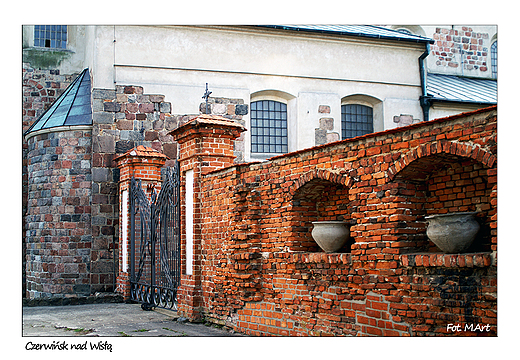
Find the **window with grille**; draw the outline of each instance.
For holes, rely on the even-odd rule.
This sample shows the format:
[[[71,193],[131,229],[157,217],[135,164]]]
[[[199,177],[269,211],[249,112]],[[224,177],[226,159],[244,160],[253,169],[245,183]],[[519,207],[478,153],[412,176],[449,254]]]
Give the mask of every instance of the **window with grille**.
[[[67,25],[35,25],[34,30],[34,46],[38,47],[42,47],[56,49],[66,49],[67,37]]]
[[[269,100],[263,100],[261,101],[251,102],[251,153],[284,153],[288,152],[287,137],[287,105],[280,102]]]
[[[367,106],[355,104],[341,105],[341,117],[342,139],[346,139],[367,134],[373,132],[373,109]]]
[[[491,46],[491,64],[492,76],[493,78],[497,78],[497,69],[498,71],[497,62],[497,41],[495,41]]]

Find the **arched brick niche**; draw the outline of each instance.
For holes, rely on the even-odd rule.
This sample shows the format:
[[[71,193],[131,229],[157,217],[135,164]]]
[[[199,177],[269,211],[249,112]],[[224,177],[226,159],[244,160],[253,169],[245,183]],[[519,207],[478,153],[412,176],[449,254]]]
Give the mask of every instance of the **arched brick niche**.
[[[311,233],[313,226],[312,222],[319,221],[343,221],[349,224],[351,219],[349,213],[348,190],[347,185],[350,184],[349,178],[344,175],[337,174],[324,170],[315,170],[301,176],[295,187],[292,188],[290,192],[292,207],[290,215],[289,241],[286,244],[290,251],[319,252],[323,251],[312,238]],[[350,247],[351,243],[350,240],[337,252],[350,252]]]
[[[496,240],[496,205],[496,172],[496,168],[488,166],[494,164],[494,160],[484,154],[480,156],[472,156],[457,154],[456,146],[449,146],[433,154],[418,156],[414,159],[410,160],[396,173],[392,180],[396,185],[393,193],[399,196],[398,202],[402,203],[402,207],[407,209],[401,215],[399,228],[410,230],[412,242],[408,245],[408,250],[436,252],[440,251],[432,242],[427,239],[426,232],[427,223],[425,217],[430,215],[457,212],[477,212],[477,218],[480,223],[481,228],[472,246],[467,252],[493,251]],[[474,149],[470,154],[478,154],[479,149]],[[484,157],[489,160],[484,162]]]

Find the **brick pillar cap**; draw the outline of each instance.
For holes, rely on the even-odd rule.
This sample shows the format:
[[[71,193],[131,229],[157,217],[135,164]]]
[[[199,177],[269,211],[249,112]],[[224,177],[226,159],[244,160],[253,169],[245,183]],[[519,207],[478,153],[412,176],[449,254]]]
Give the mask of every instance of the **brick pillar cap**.
[[[128,157],[149,157],[156,158],[169,159],[169,157],[149,147],[145,147],[145,146],[140,145],[132,149],[121,155],[114,158],[113,160],[117,162],[119,162]]]
[[[198,128],[207,125],[212,125],[218,127],[231,128],[240,132],[246,131],[245,127],[238,123],[232,120],[216,115],[203,114],[194,118],[183,125],[171,131],[169,134],[175,137],[187,130],[191,128]]]

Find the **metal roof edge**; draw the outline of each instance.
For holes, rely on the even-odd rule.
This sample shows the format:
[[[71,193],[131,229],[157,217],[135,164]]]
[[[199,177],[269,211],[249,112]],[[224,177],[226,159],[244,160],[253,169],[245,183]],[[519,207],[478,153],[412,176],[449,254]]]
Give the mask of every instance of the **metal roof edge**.
[[[484,78],[476,76],[469,76],[458,74],[447,74],[432,72],[427,72],[427,75],[431,75],[443,77],[450,77],[455,78],[472,80],[483,81],[490,81],[497,82],[498,78]]]
[[[392,37],[392,36],[379,35],[357,32],[338,31],[334,31],[323,29],[317,29],[301,28],[297,26],[283,25],[256,25],[254,26],[283,30],[287,30],[305,32],[310,32],[331,34],[351,36],[372,38],[373,39],[377,39],[399,41],[403,41],[419,43],[428,43],[432,44],[436,42],[432,39],[428,38],[418,35],[410,35],[417,38],[413,39],[401,36]],[[383,29],[386,31],[394,32],[397,34],[401,34],[395,30],[383,28],[372,25],[358,25],[361,26],[368,26],[379,29]]]
[[[35,136],[48,133],[57,132],[69,131],[86,130],[91,130],[93,127],[93,125],[68,125],[64,126],[59,126],[37,130],[33,132],[29,133],[25,132],[24,137],[25,141]]]
[[[497,102],[474,101],[468,100],[445,99],[442,99],[433,97],[431,100],[432,103],[449,103],[458,104],[479,105],[483,105],[490,106],[497,105]]]

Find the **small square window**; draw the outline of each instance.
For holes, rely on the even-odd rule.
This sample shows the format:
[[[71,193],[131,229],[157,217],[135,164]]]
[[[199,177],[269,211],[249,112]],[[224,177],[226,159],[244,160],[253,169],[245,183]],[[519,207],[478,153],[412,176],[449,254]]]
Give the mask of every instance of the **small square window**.
[[[34,46],[39,47],[51,48],[60,49],[66,49],[67,33],[67,25],[35,25],[34,30]]]

